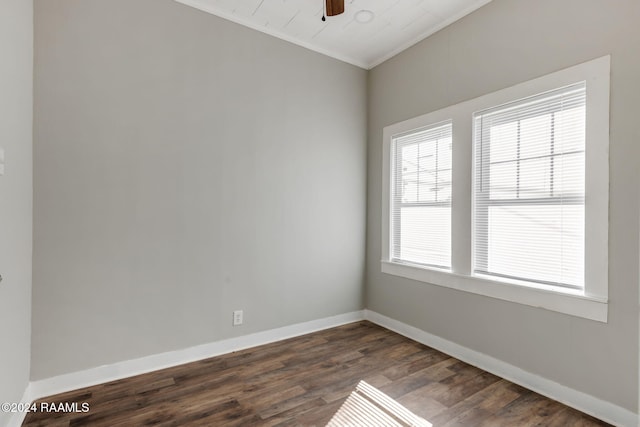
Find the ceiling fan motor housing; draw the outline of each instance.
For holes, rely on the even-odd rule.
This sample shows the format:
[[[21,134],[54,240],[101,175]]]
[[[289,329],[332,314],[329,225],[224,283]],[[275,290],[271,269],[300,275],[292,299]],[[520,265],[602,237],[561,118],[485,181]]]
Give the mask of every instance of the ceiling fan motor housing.
[[[326,10],[327,16],[333,16],[341,14],[344,12],[344,0],[326,0]]]

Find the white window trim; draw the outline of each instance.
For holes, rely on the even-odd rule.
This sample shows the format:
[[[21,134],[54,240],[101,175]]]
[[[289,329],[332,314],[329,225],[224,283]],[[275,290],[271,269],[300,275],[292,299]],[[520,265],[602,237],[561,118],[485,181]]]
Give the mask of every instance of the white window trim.
[[[382,242],[381,272],[423,282],[603,322],[607,322],[608,312],[608,239],[609,179],[609,117],[610,55],[594,60],[408,120],[385,127],[383,131]],[[587,92],[585,206],[585,292],[549,286],[520,285],[515,282],[500,281],[472,274],[472,235],[473,124],[472,113],[572,84],[586,80]],[[453,124],[452,261],[452,270],[442,270],[390,261],[390,206],[392,147],[392,139],[396,135],[446,120],[452,120]]]

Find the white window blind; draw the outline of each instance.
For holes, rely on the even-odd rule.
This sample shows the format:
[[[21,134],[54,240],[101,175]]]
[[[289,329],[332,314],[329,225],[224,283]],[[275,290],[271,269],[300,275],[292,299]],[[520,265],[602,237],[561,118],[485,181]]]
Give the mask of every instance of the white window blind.
[[[393,137],[393,157],[391,223],[391,260],[444,268],[451,268],[451,206],[452,184],[452,124],[448,121]]]
[[[583,82],[479,112],[474,114],[475,149],[474,206],[474,273],[578,289],[584,288],[585,230],[585,114],[586,84]]]

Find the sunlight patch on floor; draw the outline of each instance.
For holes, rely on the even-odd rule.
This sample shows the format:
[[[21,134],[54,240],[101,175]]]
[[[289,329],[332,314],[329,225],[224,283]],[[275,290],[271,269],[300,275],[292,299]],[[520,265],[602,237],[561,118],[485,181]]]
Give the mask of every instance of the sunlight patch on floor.
[[[389,427],[394,426],[403,427],[407,426],[424,427],[432,427],[431,423],[416,415],[402,405],[379,390],[364,381],[360,381],[355,389],[328,423],[326,427],[365,426],[374,426]]]

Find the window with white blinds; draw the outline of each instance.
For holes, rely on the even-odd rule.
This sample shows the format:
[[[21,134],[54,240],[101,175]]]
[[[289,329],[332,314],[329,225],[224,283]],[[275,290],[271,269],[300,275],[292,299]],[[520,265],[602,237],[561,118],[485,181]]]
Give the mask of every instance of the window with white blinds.
[[[608,314],[609,242],[609,112],[610,56],[605,56],[387,126],[383,128],[381,272],[394,276],[605,322]]]
[[[474,273],[578,289],[584,288],[585,238],[585,118],[586,86],[583,82],[475,113],[474,118],[475,145],[474,210]]]
[[[392,193],[392,210],[391,214],[392,226],[392,260],[443,268],[451,268],[451,208],[452,186],[452,124],[448,121],[393,137],[393,155],[394,159]]]

